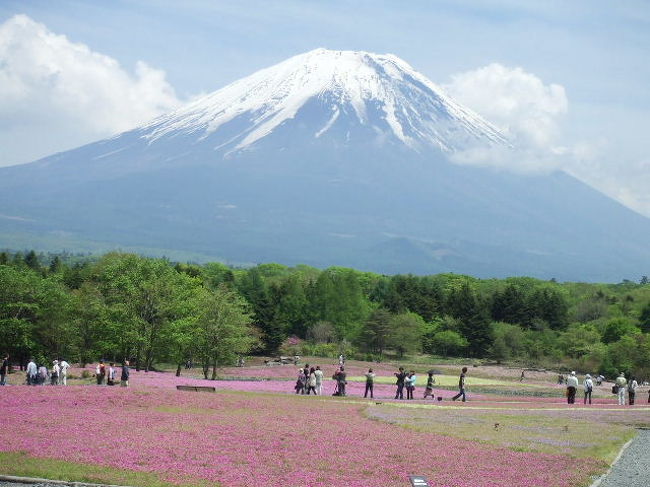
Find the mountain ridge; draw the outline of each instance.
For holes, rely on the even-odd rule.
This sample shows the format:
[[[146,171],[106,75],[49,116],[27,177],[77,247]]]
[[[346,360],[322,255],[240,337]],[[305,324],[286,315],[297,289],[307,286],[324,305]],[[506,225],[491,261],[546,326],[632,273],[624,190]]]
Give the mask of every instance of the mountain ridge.
[[[527,175],[451,163],[448,156],[476,145],[509,148],[509,142],[489,124],[435,90],[436,86],[396,57],[359,52],[315,50],[260,71],[134,130],[24,165],[0,169],[0,214],[13,217],[0,219],[0,246],[11,246],[12,241],[74,242],[87,245],[158,249],[250,263],[272,261],[290,264],[341,265],[388,273],[460,272],[485,277],[524,275],[545,278],[616,281],[637,275],[649,259],[650,220],[633,212],[563,172]],[[363,66],[361,73],[350,73],[344,86],[336,81],[352,66]],[[348,91],[367,94],[353,103]],[[372,87],[364,91],[357,87],[362,81]],[[295,84],[310,87],[296,93]],[[405,143],[406,135],[418,143]],[[337,56],[348,61],[332,63]],[[303,81],[313,75],[317,81]]]

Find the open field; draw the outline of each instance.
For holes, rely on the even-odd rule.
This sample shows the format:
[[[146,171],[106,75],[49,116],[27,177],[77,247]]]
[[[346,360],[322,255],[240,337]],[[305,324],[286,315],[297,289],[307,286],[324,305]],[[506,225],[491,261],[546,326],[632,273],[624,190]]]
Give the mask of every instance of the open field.
[[[0,406],[5,424],[0,431],[0,473],[154,487],[170,485],[274,486],[406,486],[410,474],[426,475],[432,485],[462,487],[501,486],[581,487],[606,470],[622,445],[634,436],[634,427],[650,425],[650,409],[645,401],[647,393],[641,393],[638,407],[616,407],[612,395],[603,395],[591,406],[565,404],[559,387],[555,398],[517,397],[494,394],[472,394],[465,405],[449,401],[453,390],[436,390],[442,401],[393,401],[394,387],[391,382],[392,365],[356,363],[345,368],[359,377],[370,365],[384,378],[375,388],[375,400],[363,400],[363,382],[349,381],[347,398],[331,397],[332,381],[325,383],[325,397],[296,396],[293,391],[294,366],[260,367],[255,366],[222,370],[223,376],[238,376],[239,380],[209,382],[195,377],[175,377],[172,373],[132,372],[130,388],[95,386],[90,379],[73,379],[68,387],[42,387],[12,386],[0,388]],[[496,369],[491,380],[488,374],[480,379],[508,388],[519,387],[518,375],[510,381]],[[176,391],[176,384],[215,385],[217,394]],[[420,378],[415,398],[421,397],[425,378]],[[327,376],[334,366],[321,360]],[[554,384],[541,382],[534,385],[553,390]],[[19,382],[20,374],[11,374],[11,383]],[[269,380],[242,380],[246,377],[265,378]],[[73,375],[80,376],[81,370],[73,369]],[[444,381],[457,379],[443,375]]]

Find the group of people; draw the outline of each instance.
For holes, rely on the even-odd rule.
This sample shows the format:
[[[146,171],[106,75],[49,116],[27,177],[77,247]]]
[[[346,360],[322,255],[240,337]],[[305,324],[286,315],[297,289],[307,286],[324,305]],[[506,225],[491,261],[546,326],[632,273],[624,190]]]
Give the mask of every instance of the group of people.
[[[296,394],[308,395],[312,393],[315,395],[323,395],[323,372],[320,368],[320,366],[310,367],[309,364],[305,364],[304,368],[299,369],[299,372],[295,387]]]
[[[102,360],[96,365],[95,376],[97,385],[104,385],[104,383],[108,386],[115,386],[116,373],[115,362],[109,362],[108,368]],[[125,360],[121,368],[120,381],[120,386],[124,387],[128,387],[129,383],[130,372],[129,361]]]
[[[627,404],[634,405],[635,401],[636,391],[639,385],[635,377],[633,377],[628,381],[625,377],[625,375],[622,371],[617,378],[612,388],[612,393],[617,395],[619,405],[626,405],[626,393],[628,399]],[[575,371],[572,371],[566,379],[567,390],[566,395],[568,404],[575,404],[576,395],[579,385],[579,381]],[[584,404],[592,404],[592,394],[594,385],[594,381],[590,374],[586,374],[583,383],[584,398],[583,399]],[[596,380],[596,385],[601,385],[603,377],[600,376]],[[649,392],[648,402],[650,403],[650,390]]]
[[[396,380],[396,390],[395,399],[404,399],[403,393],[404,393],[405,388],[407,393],[407,400],[411,400],[414,399],[414,394],[417,377],[416,376],[415,371],[412,370],[408,373],[404,371],[403,367],[399,367],[398,372],[394,373]],[[434,381],[432,372],[430,372],[427,384],[427,388],[425,389],[424,398],[428,396],[433,396],[433,385]]]
[[[323,395],[323,372],[319,366],[311,367],[307,364],[299,370],[294,389],[296,394],[311,395]],[[413,400],[417,378],[415,371],[406,372],[403,367],[399,367],[398,372],[394,373],[397,387],[395,399],[404,399],[404,390],[406,390],[406,400]],[[346,396],[347,374],[344,366],[340,365],[332,376],[335,386],[333,396]],[[376,375],[371,367],[365,375],[365,385],[364,398],[374,398],[374,386]],[[429,371],[423,399],[430,397],[435,399],[434,389],[435,379],[433,371]],[[462,397],[463,402],[466,401],[465,390],[465,376],[467,368],[463,367],[459,381],[459,393],[454,400]]]
[[[67,376],[70,365],[65,359],[54,359],[50,368],[49,368],[44,365],[37,366],[34,358],[30,358],[26,368],[26,381],[27,385],[43,385],[47,383],[54,386],[61,385],[67,385]],[[4,382],[4,375],[3,377],[3,384]]]

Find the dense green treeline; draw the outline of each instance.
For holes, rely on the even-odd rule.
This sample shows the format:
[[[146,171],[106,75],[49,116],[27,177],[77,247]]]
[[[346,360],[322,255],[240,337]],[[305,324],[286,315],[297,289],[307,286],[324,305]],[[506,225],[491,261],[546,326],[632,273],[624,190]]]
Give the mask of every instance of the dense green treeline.
[[[205,376],[216,376],[217,366],[235,363],[238,356],[253,353],[295,353],[334,356],[341,352],[364,359],[380,359],[386,354],[429,354],[445,357],[468,357],[533,364],[558,365],[612,376],[620,370],[650,378],[650,285],[644,277],[639,283],[603,284],[563,283],[527,278],[481,280],[456,274],[386,276],[337,267],[320,270],[306,266],[287,267],[279,264],[264,264],[248,269],[234,269],[218,263],[201,265],[176,263],[129,254],[112,253],[96,258],[61,255],[44,256],[32,252],[0,255],[0,348],[22,363],[31,355],[43,358],[62,355],[75,362],[88,363],[102,358],[119,361],[128,357],[147,370],[157,362],[181,364],[190,359],[203,364]]]

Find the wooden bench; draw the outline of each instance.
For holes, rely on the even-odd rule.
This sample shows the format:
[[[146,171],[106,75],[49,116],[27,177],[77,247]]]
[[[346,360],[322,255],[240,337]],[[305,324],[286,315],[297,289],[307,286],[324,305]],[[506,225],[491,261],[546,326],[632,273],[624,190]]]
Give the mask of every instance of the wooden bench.
[[[211,386],[196,386],[182,385],[178,385],[176,386],[177,390],[185,391],[204,392],[216,392],[216,388]]]

